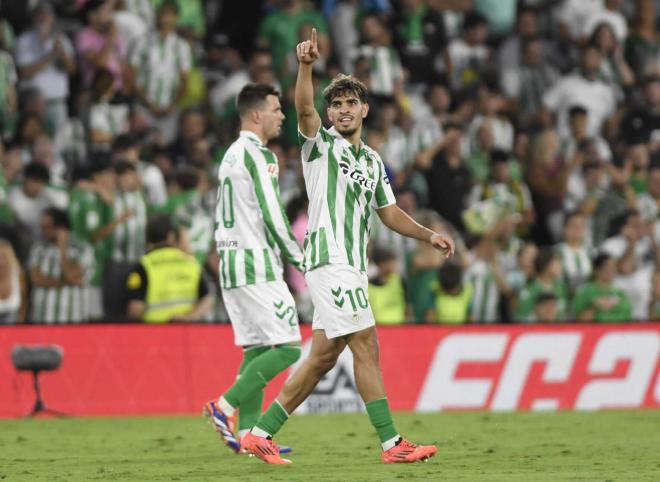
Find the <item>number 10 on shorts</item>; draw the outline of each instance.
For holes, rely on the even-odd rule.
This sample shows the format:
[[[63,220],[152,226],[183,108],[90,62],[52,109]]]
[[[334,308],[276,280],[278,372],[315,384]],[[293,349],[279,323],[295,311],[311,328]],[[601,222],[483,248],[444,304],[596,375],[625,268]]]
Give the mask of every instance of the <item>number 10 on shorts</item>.
[[[357,311],[359,306],[360,309],[367,309],[369,305],[367,296],[363,288],[360,287],[352,290],[343,290],[340,285],[338,288],[330,290],[332,294],[335,305],[340,308],[343,308],[347,298],[352,308],[353,312]]]

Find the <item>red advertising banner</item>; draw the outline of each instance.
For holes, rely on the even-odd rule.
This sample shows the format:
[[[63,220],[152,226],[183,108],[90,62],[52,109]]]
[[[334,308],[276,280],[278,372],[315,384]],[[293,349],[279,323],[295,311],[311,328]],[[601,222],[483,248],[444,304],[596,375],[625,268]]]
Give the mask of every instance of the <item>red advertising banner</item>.
[[[451,410],[532,410],[634,408],[660,408],[660,323],[620,325],[475,326],[452,328],[433,326],[380,327],[381,360],[390,403],[394,409],[428,411]],[[42,389],[47,405],[72,415],[105,415],[199,413],[205,401],[222,393],[233,381],[241,358],[240,350],[234,346],[231,328],[226,325],[73,325],[69,326],[29,326],[0,328],[0,417],[15,417],[27,413],[33,402],[32,375],[14,370],[10,354],[16,344],[57,344],[64,349],[64,359],[60,370],[42,373]],[[347,349],[334,370],[327,374],[298,412],[353,411],[362,409],[352,374],[352,357]],[[276,395],[286,378],[284,373],[270,384],[266,392],[267,402]],[[310,330],[306,326],[303,330],[305,341],[304,357],[308,351]]]

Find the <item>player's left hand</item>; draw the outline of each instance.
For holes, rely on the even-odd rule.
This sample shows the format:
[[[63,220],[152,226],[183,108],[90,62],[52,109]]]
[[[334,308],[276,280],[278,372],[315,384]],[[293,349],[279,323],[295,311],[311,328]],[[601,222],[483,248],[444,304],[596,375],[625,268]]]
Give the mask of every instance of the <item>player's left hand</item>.
[[[455,245],[453,240],[450,236],[438,233],[434,233],[430,238],[430,242],[432,246],[438,249],[444,253],[447,258],[453,255],[455,250]]]

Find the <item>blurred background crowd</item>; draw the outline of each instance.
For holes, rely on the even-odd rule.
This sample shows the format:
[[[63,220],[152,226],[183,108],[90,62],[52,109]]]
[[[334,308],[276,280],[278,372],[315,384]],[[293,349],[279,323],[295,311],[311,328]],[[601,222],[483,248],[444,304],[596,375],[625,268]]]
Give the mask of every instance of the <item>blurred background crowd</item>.
[[[458,253],[448,261],[428,245],[400,237],[376,223],[372,231],[369,299],[379,323],[428,322],[461,323],[649,320],[660,316],[660,46],[658,33],[660,1],[654,0],[243,0],[239,2],[190,0],[0,0],[0,322],[77,322],[125,319],[124,276],[146,251],[145,226],[151,213],[168,213],[178,226],[180,246],[193,254],[204,267],[218,301],[207,321],[227,321],[217,287],[218,265],[213,236],[217,166],[239,130],[234,97],[247,82],[273,83],[281,92],[286,119],[281,137],[270,144],[280,161],[280,190],[296,235],[302,243],[306,228],[306,196],[302,179],[293,98],[296,69],[295,45],[318,29],[321,58],[315,65],[317,108],[324,113],[321,90],[339,71],[352,73],[370,87],[371,99],[364,140],[382,155],[400,206],[421,223],[454,234]],[[287,267],[287,279],[297,299],[302,320],[311,320],[311,307],[302,275]]]

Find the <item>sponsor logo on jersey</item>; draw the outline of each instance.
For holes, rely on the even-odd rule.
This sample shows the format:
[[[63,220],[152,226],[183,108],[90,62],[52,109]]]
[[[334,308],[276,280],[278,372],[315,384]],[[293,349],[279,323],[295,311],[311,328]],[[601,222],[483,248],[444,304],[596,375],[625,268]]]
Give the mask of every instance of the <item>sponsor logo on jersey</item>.
[[[224,240],[217,240],[216,242],[217,248],[238,248],[238,241],[236,240],[222,239]]]
[[[276,164],[268,164],[267,169],[268,174],[273,178],[277,178],[279,174],[279,166]]]
[[[348,178],[354,183],[359,185],[365,189],[374,192],[377,184],[375,180],[371,179],[353,167],[349,166],[348,162],[343,159],[339,163],[340,168],[343,174]]]

